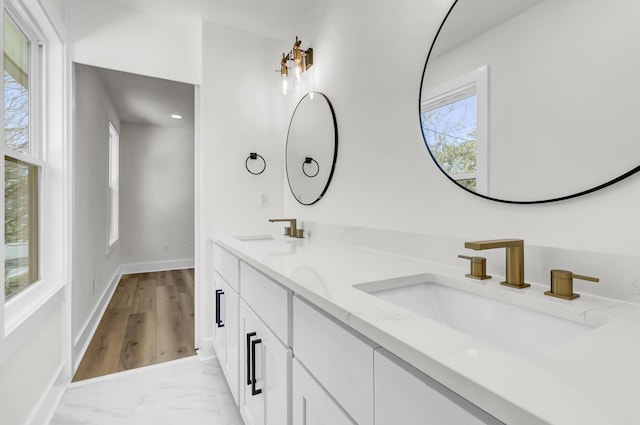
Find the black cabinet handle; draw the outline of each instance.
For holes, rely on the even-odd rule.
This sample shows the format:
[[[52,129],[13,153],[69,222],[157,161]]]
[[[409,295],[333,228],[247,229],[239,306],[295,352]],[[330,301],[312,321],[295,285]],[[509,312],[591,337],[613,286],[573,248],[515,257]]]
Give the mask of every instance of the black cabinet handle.
[[[256,351],[256,345],[262,343],[261,339],[256,339],[251,342],[252,365],[251,366],[252,380],[251,384],[252,388],[252,396],[254,396],[262,393],[262,389],[256,389],[256,355],[255,357]]]
[[[246,333],[246,348],[247,370],[246,374],[247,378],[247,385],[251,385],[252,383],[251,372],[251,349],[250,345],[252,336],[256,336],[256,332]]]
[[[218,328],[223,327],[224,327],[224,324],[221,318],[220,311],[220,307],[221,303],[220,301],[221,295],[224,295],[224,291],[220,289],[216,289],[216,323]]]

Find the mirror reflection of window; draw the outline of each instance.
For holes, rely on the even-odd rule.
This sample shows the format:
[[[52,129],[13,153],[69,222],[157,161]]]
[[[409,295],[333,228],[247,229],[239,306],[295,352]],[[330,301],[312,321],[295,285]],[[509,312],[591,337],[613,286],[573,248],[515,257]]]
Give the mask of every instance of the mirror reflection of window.
[[[435,105],[429,105],[430,109],[422,112],[422,125],[423,135],[428,146],[441,168],[459,184],[472,191],[476,191],[477,156],[476,152],[477,138],[477,118],[476,97],[474,88],[472,95],[463,90],[462,99],[458,93],[453,93],[443,101],[439,102]]]
[[[434,88],[428,89],[421,104],[420,118],[424,140],[429,150],[441,169],[457,183],[470,191],[484,194],[488,194],[487,139],[487,67],[485,66],[469,73],[453,79],[446,83]]]

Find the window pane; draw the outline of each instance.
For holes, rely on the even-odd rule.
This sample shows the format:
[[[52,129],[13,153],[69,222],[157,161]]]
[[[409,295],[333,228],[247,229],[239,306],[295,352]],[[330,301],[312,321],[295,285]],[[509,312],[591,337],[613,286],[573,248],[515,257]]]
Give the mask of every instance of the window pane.
[[[29,154],[29,41],[10,16],[4,11],[4,70],[3,74],[4,94],[4,114],[5,144],[10,148],[25,154]]]
[[[38,168],[5,156],[5,295],[7,299],[22,289],[38,280],[38,216],[37,212],[38,192]]]
[[[463,99],[423,112],[422,117],[423,134],[430,150],[443,170],[453,177],[462,174],[474,174],[477,170],[476,147],[477,119],[476,106],[476,96],[472,95]]]
[[[109,202],[108,243],[110,247],[117,242],[119,235],[118,225],[119,219],[119,140],[119,136],[112,124],[110,122],[109,127]]]

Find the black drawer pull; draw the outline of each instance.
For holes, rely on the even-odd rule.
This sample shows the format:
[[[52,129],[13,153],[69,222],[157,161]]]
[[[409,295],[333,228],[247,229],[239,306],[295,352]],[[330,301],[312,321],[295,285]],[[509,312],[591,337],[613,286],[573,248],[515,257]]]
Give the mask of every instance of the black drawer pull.
[[[221,318],[220,311],[220,307],[221,303],[220,301],[221,295],[224,295],[224,291],[221,289],[217,289],[216,292],[216,324],[218,328],[223,327],[224,327],[224,324]]]
[[[250,345],[252,336],[256,336],[256,332],[246,333],[246,351],[247,367],[246,371],[247,381],[247,385],[251,385],[252,383],[251,372],[251,349]]]
[[[254,396],[262,393],[262,389],[256,389],[256,345],[262,343],[261,339],[256,339],[251,342],[252,364],[251,370],[252,374],[252,384],[251,382],[252,390],[252,396]]]

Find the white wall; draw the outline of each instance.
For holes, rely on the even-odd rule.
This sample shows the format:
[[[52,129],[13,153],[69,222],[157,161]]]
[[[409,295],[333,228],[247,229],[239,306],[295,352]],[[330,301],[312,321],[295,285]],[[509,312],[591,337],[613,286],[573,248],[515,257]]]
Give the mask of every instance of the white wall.
[[[57,308],[49,314],[40,326],[34,327],[30,336],[15,353],[0,364],[0,411],[2,411],[2,423],[19,425],[27,423],[28,418],[34,414],[34,409],[38,407],[45,391],[49,389],[64,364],[63,354],[66,350],[62,345],[66,342],[62,336],[64,327],[63,316],[63,304],[58,304]],[[34,422],[32,425],[41,425]]]
[[[267,219],[282,217],[283,212],[284,168],[284,144],[289,119],[283,112],[286,99],[282,96],[279,84],[279,74],[275,72],[281,52],[287,45],[243,32],[205,21],[203,25],[203,42],[202,85],[200,93],[200,143],[196,154],[198,174],[196,209],[200,219],[200,228],[196,236],[198,255],[196,259],[196,278],[202,286],[200,312],[201,338],[211,337],[211,312],[209,286],[211,275],[211,254],[208,238],[214,232],[237,234],[251,234],[271,232],[276,225],[268,223]],[[245,168],[245,161],[251,152],[257,152],[265,158],[267,166],[262,175],[251,175]],[[268,208],[258,208],[258,195],[262,191],[268,198]]]
[[[201,144],[198,159],[200,163],[200,194],[202,221],[201,234],[208,235],[213,231],[244,233],[268,231],[271,227],[267,220],[282,215],[282,184],[284,177],[284,147],[288,118],[280,112],[285,101],[280,90],[278,74],[274,71],[278,64],[279,54],[274,56],[270,53],[283,48],[280,43],[205,21],[203,27],[203,81],[201,93]],[[265,172],[260,175],[252,175],[245,168],[245,161],[251,152],[257,152],[265,158],[267,165]],[[269,208],[258,208],[258,195],[261,191],[268,195]]]
[[[199,20],[183,20],[163,18],[157,15],[142,13],[114,2],[106,2],[98,0],[70,0],[71,10],[73,49],[73,61],[106,68],[178,81],[197,84],[200,80],[201,29]]]
[[[634,97],[620,94],[640,92],[640,81],[637,77],[640,58],[635,45],[640,35],[635,19],[640,13],[640,3],[623,0],[604,2],[593,0],[557,0],[543,2],[487,32],[444,54],[430,59],[423,88],[423,92],[484,65],[489,66],[489,195],[503,199],[531,200],[551,198],[574,193],[594,187],[616,177],[640,164],[640,144],[630,142],[630,136],[636,132],[635,117],[640,110]],[[458,9],[473,6],[473,2],[459,2],[451,16],[458,16]],[[450,39],[447,23],[438,39]],[[619,9],[636,8],[635,12],[629,10],[622,17]]]
[[[98,71],[94,68],[77,64],[74,66],[75,76],[75,125],[74,148],[73,238],[72,307],[72,334],[75,339],[79,337],[99,300],[114,276],[120,263],[121,242],[117,243],[114,249],[107,255],[107,226],[109,121],[113,124],[117,132],[121,132],[120,120],[112,104]]]
[[[285,214],[307,220],[475,239],[505,237],[519,237],[532,244],[636,255],[640,254],[635,228],[640,215],[639,176],[589,196],[554,204],[523,206],[502,204],[477,198],[452,185],[433,164],[424,146],[418,119],[418,96],[421,74],[429,47],[440,23],[452,2],[444,1],[400,0],[392,3],[380,0],[369,2],[366,9],[355,3],[332,0],[320,31],[306,38],[314,42],[314,61],[317,68],[316,89],[327,94],[336,111],[339,133],[338,159],[333,181],[324,198],[316,205],[309,207],[300,206],[287,191],[285,198]],[[346,40],[350,48],[344,48]]]
[[[120,234],[121,260],[122,264],[139,263],[162,262],[187,259],[194,260],[194,129],[160,127],[122,122],[120,137],[121,162],[120,167],[121,190],[120,205],[121,221]]]
[[[39,209],[42,213],[41,222],[42,241],[40,248],[42,281],[26,289],[5,305],[3,296],[0,318],[0,422],[14,425],[41,424],[56,404],[66,377],[64,365],[68,351],[66,326],[68,317],[65,299],[69,267],[68,213],[70,202],[68,165],[70,148],[66,143],[70,91],[67,85],[69,81],[66,52],[66,21],[58,2],[47,0],[25,0],[12,3],[22,16],[28,16],[46,41],[47,50],[44,98],[45,106],[43,121],[47,124],[43,130],[45,166],[42,175],[42,194]],[[4,321],[5,315],[11,320]]]

